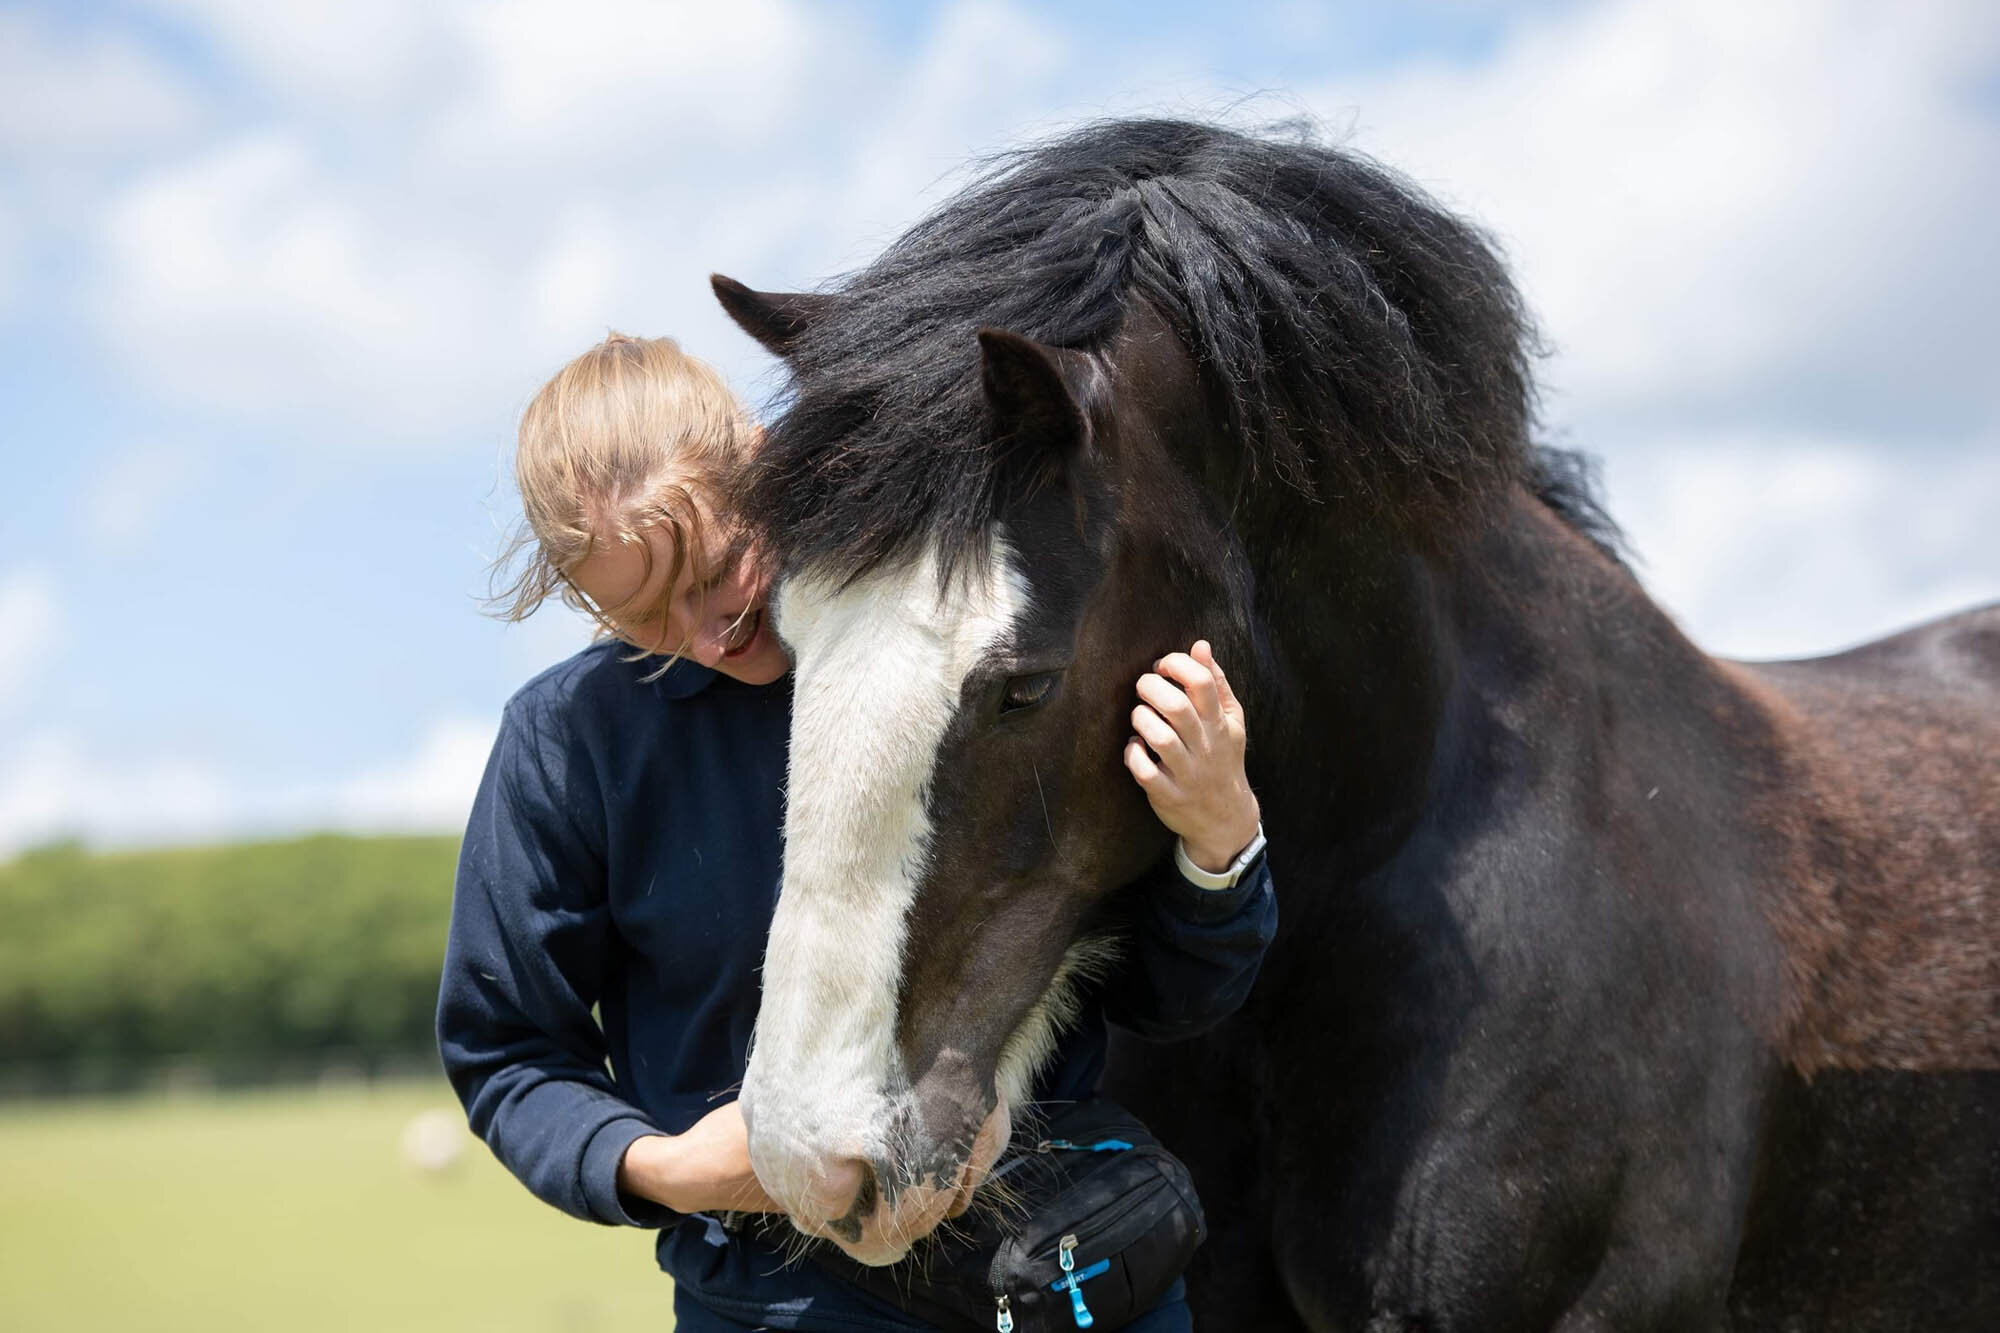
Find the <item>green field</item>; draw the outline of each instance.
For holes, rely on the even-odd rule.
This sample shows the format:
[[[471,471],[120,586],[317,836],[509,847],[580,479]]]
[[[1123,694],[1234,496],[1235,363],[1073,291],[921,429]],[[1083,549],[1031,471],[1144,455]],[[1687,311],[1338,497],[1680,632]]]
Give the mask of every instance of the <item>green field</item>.
[[[472,1138],[454,1169],[432,1176],[404,1163],[399,1140],[412,1117],[431,1107],[455,1108],[443,1080],[310,1091],[164,1096],[133,1100],[0,1104],[0,1328],[12,1333],[64,1330],[282,1330],[286,1333],[344,1331],[671,1330],[671,1284],[652,1262],[652,1233],[580,1223],[534,1200]]]

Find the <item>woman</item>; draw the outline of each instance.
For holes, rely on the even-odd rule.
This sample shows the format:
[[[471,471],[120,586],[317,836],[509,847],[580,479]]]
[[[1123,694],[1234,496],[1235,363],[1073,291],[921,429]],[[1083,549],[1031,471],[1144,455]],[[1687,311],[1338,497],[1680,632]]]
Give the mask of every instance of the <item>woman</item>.
[[[727,1227],[714,1214],[772,1210],[750,1167],[744,1123],[735,1102],[758,1004],[758,972],[778,885],[791,665],[763,611],[769,575],[727,518],[723,486],[758,436],[716,373],[669,342],[612,336],[559,371],[523,414],[517,457],[527,563],[505,600],[517,620],[554,595],[594,616],[605,633],[596,644],[533,680],[509,701],[463,843],[438,1013],[440,1052],[474,1129],[534,1194],[582,1219],[660,1229],[659,1262],[673,1276],[680,1333],[765,1327],[838,1330],[920,1328],[911,1319],[807,1263],[786,1266],[758,1227]],[[1146,878],[1125,962],[1093,997],[1036,1086],[1039,1101],[1062,1102],[1090,1095],[1102,1067],[1107,1018],[1153,1038],[1183,1037],[1227,1017],[1246,995],[1276,920],[1254,799],[1244,778],[1242,714],[1204,643],[1140,679],[1125,762],[1178,842],[1174,856]],[[1132,1328],[1188,1328],[1179,1287]]]

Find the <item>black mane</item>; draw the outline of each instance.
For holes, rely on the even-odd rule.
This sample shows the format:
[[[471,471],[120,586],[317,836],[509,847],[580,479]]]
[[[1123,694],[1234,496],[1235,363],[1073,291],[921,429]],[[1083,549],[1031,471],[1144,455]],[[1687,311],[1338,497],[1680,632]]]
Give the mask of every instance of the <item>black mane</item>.
[[[1516,292],[1487,240],[1377,163],[1299,138],[1254,137],[1193,122],[1135,120],[1104,122],[1002,159],[868,266],[830,291],[833,307],[803,330],[787,354],[793,381],[744,500],[753,522],[780,535],[794,563],[854,577],[928,537],[954,556],[973,548],[1007,498],[979,381],[978,326],[999,326],[1055,346],[1102,350],[1136,301],[1158,309],[1193,353],[1212,403],[1241,449],[1251,485],[1281,484],[1310,499],[1364,508],[1422,540],[1443,541],[1467,503],[1515,481],[1547,481],[1548,464],[1531,443],[1533,334]]]

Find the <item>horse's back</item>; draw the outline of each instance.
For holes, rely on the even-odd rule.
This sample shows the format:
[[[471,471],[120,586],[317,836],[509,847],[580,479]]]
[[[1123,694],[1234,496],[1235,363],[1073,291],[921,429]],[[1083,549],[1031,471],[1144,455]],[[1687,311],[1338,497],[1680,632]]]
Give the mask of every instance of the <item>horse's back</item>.
[[[1904,701],[1907,706],[1928,703],[1942,713],[1968,713],[1970,720],[1996,728],[2000,723],[2000,602],[1946,616],[1835,654],[1810,658],[1740,664],[1810,709],[1833,688]]]

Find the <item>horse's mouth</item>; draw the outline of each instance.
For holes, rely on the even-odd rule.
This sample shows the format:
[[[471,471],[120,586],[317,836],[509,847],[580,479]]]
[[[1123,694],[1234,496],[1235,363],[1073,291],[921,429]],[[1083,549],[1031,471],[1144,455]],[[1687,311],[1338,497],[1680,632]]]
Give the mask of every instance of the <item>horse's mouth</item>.
[[[876,1267],[900,1261],[944,1223],[967,1212],[1007,1148],[1012,1132],[1012,1114],[1003,1096],[990,1111],[957,1166],[941,1176],[935,1172],[899,1190],[883,1191],[877,1185],[878,1176],[870,1176],[843,1217],[823,1220],[793,1218],[794,1225],[805,1234],[831,1240],[856,1261]]]

